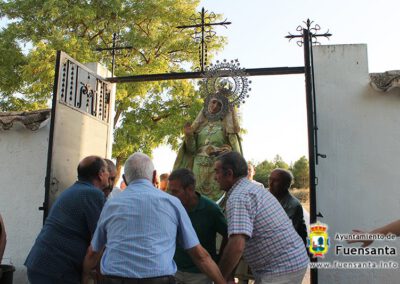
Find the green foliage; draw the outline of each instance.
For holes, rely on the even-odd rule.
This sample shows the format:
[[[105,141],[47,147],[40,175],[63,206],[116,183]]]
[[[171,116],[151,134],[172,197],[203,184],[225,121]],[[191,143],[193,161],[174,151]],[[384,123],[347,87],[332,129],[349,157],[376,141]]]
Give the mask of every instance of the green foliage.
[[[271,172],[275,167],[274,163],[270,162],[267,160],[266,160],[255,166],[255,171],[254,180],[255,180],[261,183],[266,187],[268,187],[268,178]]]
[[[254,167],[256,172],[254,178],[257,181],[262,183],[266,187],[268,187],[268,178],[270,174],[273,170],[277,168],[281,168],[286,169],[291,171],[294,177],[294,183],[292,188],[309,188],[309,164],[307,158],[303,156],[293,164],[290,168],[287,163],[284,161],[280,155],[276,155],[272,161],[265,160]]]
[[[117,128],[115,132],[115,144],[113,150],[115,157],[119,158],[125,157],[135,151],[141,151],[148,154],[161,143],[170,143],[175,150],[178,146],[179,142],[178,138],[182,132],[183,125],[187,120],[191,120],[198,112],[202,105],[202,101],[198,93],[193,90],[193,86],[186,81],[173,81],[174,85],[170,91],[166,94],[160,95],[149,92],[145,97],[136,99],[136,101],[131,100],[131,105],[132,109],[123,116],[121,122],[124,127]],[[163,140],[160,140],[161,136]]]
[[[309,202],[309,188],[303,188],[301,189],[297,189],[291,190],[291,194],[295,197],[301,202],[303,206],[308,204]]]
[[[178,30],[176,26],[188,24],[192,15],[197,14],[196,9],[200,0],[148,0],[144,1],[132,0],[42,0],[16,0],[4,1],[0,0],[0,16],[8,18],[10,22],[0,34],[0,100],[0,111],[11,110],[26,110],[46,107],[52,91],[56,50],[62,50],[81,62],[101,62],[111,70],[111,55],[107,52],[96,52],[94,48],[111,47],[113,33],[118,33],[118,46],[133,46],[133,50],[122,50],[116,57],[115,76],[177,72],[183,72],[182,66],[198,66],[198,44],[191,38],[192,30]],[[153,148],[163,143],[170,143],[176,149],[184,121],[192,121],[201,106],[201,100],[191,81],[162,81],[154,82],[123,84],[117,86],[115,129],[115,142],[112,153],[120,165],[134,150],[150,153]],[[210,60],[214,51],[220,49],[224,43],[224,38],[214,37],[208,46]],[[21,51],[24,46],[29,47],[27,51]]]
[[[276,168],[289,169],[289,165],[285,162],[283,160],[281,156],[280,155],[276,155],[273,160],[274,168]]]
[[[306,157],[302,156],[301,158],[294,163],[292,168],[291,170],[294,176],[294,183],[292,187],[297,188],[308,188],[309,186],[309,163]]]
[[[26,63],[26,59],[18,46],[14,40],[13,34],[9,34],[2,31],[0,33],[0,109],[4,111],[10,111],[25,108],[29,103],[19,97],[12,95],[22,87],[22,70],[21,66]]]

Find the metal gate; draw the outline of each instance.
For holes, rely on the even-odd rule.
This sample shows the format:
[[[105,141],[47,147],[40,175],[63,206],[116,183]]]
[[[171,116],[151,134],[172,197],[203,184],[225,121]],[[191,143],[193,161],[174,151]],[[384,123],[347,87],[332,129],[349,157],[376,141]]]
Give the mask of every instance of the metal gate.
[[[90,155],[97,155],[103,157],[110,157],[112,142],[111,138],[112,126],[110,113],[113,103],[115,90],[113,85],[87,67],[81,64],[63,52],[58,51],[57,56],[53,94],[51,121],[48,152],[47,169],[45,183],[45,198],[43,206],[39,209],[44,210],[44,219],[46,218],[53,202],[59,194],[76,180],[76,169],[79,162],[83,157]]]

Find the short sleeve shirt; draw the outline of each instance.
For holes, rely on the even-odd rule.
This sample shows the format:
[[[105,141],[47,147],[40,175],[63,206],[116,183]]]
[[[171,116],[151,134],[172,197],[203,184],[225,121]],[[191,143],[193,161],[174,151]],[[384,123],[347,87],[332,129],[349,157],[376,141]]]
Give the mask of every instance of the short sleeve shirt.
[[[198,239],[188,216],[179,199],[154,187],[148,180],[141,179],[131,182],[125,190],[113,198],[108,200],[101,214],[95,234],[91,243],[94,251],[100,251],[105,245],[105,250],[101,262],[101,272],[105,275],[133,278],[145,278],[169,275],[174,275],[176,271],[176,265],[173,259],[177,242],[185,249],[189,249],[199,244]]]
[[[80,283],[81,275],[83,261],[93,233],[94,233],[99,216],[105,201],[105,196],[100,190],[94,187],[91,183],[83,181],[77,181],[74,185],[64,191],[56,200],[52,206],[44,225],[35,242],[25,262],[26,266],[33,271],[68,281]]]
[[[218,232],[222,237],[227,237],[227,224],[226,219],[220,207],[215,202],[204,196],[197,193],[199,197],[199,201],[196,207],[189,211],[188,214],[194,228],[202,246],[206,249],[215,262],[218,262],[216,250],[216,237]],[[183,248],[177,246],[174,258],[178,267],[179,271],[195,273],[201,273],[188,254]]]
[[[228,223],[228,235],[241,234],[248,236],[243,256],[256,276],[271,275],[277,276],[292,272],[295,272],[307,267],[308,263],[308,257],[303,243],[301,239],[294,229],[292,223],[279,203],[271,193],[253,183],[246,178],[242,178],[234,184],[228,193],[228,198],[226,208]]]

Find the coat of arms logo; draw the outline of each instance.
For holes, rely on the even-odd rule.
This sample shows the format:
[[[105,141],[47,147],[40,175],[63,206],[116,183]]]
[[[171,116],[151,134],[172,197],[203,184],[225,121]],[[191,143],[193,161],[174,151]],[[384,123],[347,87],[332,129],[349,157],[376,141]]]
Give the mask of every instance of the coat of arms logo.
[[[307,239],[307,246],[309,250],[309,251],[313,256],[314,258],[318,257],[323,258],[328,251],[330,244],[330,240],[327,232],[328,228],[329,227],[325,224],[318,222],[310,225],[310,231],[309,236]]]

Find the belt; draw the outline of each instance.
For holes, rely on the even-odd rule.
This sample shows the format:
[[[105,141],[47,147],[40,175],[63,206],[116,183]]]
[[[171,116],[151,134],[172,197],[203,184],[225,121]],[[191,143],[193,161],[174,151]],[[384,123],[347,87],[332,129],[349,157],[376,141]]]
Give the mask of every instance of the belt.
[[[127,278],[115,276],[104,275],[102,281],[101,279],[100,284],[174,284],[176,283],[175,278],[174,276],[164,276],[148,278]]]

